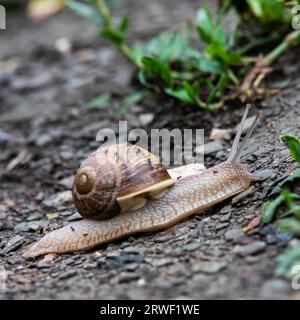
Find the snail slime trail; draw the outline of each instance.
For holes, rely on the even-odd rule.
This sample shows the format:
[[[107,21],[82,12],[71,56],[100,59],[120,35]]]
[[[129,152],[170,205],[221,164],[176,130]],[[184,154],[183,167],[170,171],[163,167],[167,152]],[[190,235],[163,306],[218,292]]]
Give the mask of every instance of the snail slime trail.
[[[102,306],[100,309],[100,315],[127,315],[127,316],[129,319],[132,315],[134,311],[134,307],[127,307],[117,306],[119,307],[112,306],[109,304],[106,305],[108,306]]]

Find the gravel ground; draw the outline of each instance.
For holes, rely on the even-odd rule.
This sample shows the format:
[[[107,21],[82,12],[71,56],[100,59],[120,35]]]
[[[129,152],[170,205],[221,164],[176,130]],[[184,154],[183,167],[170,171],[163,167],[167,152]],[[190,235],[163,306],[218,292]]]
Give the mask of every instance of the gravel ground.
[[[170,101],[150,101],[134,107],[123,117],[116,117],[115,111],[125,97],[136,88],[134,69],[114,48],[98,38],[94,27],[68,12],[64,12],[38,23],[30,22],[19,14],[8,18],[8,30],[0,34],[0,65],[0,266],[8,271],[6,290],[0,290],[0,299],[159,299],[163,298],[228,299],[300,298],[300,292],[292,289],[289,281],[274,277],[275,259],[292,240],[288,235],[276,231],[272,226],[257,228],[249,235],[245,236],[241,229],[259,215],[261,204],[275,193],[277,183],[295,167],[286,148],[279,140],[279,134],[286,132],[300,134],[300,104],[299,50],[286,53],[275,66],[275,72],[265,81],[268,86],[282,88],[278,95],[257,103],[256,108],[262,110],[264,115],[244,153],[244,160],[263,176],[263,181],[253,183],[244,193],[190,218],[162,232],[132,236],[110,244],[101,246],[89,252],[57,256],[26,261],[21,257],[28,244],[40,238],[44,233],[62,226],[79,217],[69,197],[73,176],[81,161],[98,146],[94,136],[98,130],[105,127],[115,128],[119,118],[128,120],[129,128],[144,127],[148,130],[152,128],[205,128],[206,143],[212,127],[235,128],[243,111],[239,104],[228,106],[216,114],[210,114],[190,108],[183,108]],[[133,21],[129,31],[134,40],[144,40],[159,31],[193,17],[197,5],[192,1],[150,1],[143,0],[119,9],[129,11]],[[109,109],[88,111],[84,107],[86,101],[104,92],[112,92],[112,102]],[[209,166],[224,161],[232,139],[218,145],[205,158],[205,164]],[[61,37],[69,38],[73,46],[71,53],[62,56],[55,49],[55,41]],[[3,60],[9,70],[4,73],[1,69]],[[21,31],[18,25],[26,25]]]

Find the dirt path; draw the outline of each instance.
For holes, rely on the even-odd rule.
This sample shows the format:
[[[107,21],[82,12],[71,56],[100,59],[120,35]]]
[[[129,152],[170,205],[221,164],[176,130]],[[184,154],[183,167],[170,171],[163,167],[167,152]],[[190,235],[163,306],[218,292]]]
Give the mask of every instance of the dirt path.
[[[96,131],[105,127],[115,127],[119,119],[114,112],[126,95],[134,90],[133,68],[117,51],[96,37],[96,28],[65,11],[57,16],[35,25],[16,15],[10,21],[27,23],[20,33],[15,24],[6,32],[0,35],[0,60],[11,66],[10,72],[0,74],[0,253],[0,266],[8,270],[7,289],[0,291],[0,299],[62,298],[92,299],[137,298],[154,299],[167,298],[300,298],[299,292],[292,290],[288,281],[274,277],[275,258],[288,244],[291,239],[285,234],[276,232],[272,227],[262,228],[245,238],[240,230],[258,214],[261,203],[267,199],[276,185],[276,180],[288,173],[295,165],[289,161],[287,150],[277,137],[284,132],[300,133],[300,104],[299,50],[288,53],[276,64],[276,71],[268,80],[268,86],[284,88],[281,93],[258,104],[264,115],[245,153],[245,158],[253,169],[264,173],[265,181],[253,184],[246,195],[234,198],[162,232],[131,237],[115,243],[102,246],[88,253],[58,256],[50,261],[41,260],[26,261],[20,256],[28,244],[41,237],[44,232],[57,228],[76,218],[75,210],[66,193],[59,197],[60,193],[69,190],[74,173],[82,159],[99,145],[95,140]],[[130,128],[145,126],[147,130],[154,128],[204,128],[208,137],[211,127],[233,128],[238,122],[243,111],[238,105],[228,106],[216,115],[181,107],[165,101],[153,101],[133,107],[124,118],[128,120]],[[130,7],[130,15],[135,18],[131,28],[132,37],[140,40],[170,26],[175,25],[194,15],[195,4],[187,5],[177,1],[144,1]],[[104,92],[113,92],[110,109],[86,111],[84,104],[90,99]],[[61,57],[54,48],[55,39],[63,36],[70,38],[73,45],[72,53]],[[205,158],[207,166],[222,161],[231,142],[227,141],[219,151]],[[143,126],[141,114],[152,113],[155,119],[150,123]],[[14,167],[16,156],[21,161]],[[188,111],[193,113],[193,117],[187,117]]]

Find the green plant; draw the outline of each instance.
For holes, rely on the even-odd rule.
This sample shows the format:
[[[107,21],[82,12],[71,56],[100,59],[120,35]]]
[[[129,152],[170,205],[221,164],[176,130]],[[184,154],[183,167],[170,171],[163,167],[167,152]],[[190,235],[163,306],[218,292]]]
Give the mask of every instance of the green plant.
[[[100,29],[99,34],[115,45],[137,68],[137,77],[142,85],[154,94],[159,91],[185,104],[194,105],[207,110],[216,110],[222,107],[226,101],[239,98],[243,100],[252,98],[259,83],[265,74],[265,69],[271,64],[290,46],[300,42],[300,31],[288,32],[291,19],[290,9],[287,13],[284,1],[274,0],[225,1],[215,17],[207,7],[200,8],[194,22],[189,21],[176,29],[163,32],[145,44],[128,44],[127,37],[129,18],[125,15],[116,21],[112,13],[118,1],[92,0],[85,2],[74,0],[68,0],[67,5],[78,14],[97,24]],[[256,22],[263,29],[275,22],[286,27],[283,33],[272,35],[269,39],[277,41],[268,55],[261,57],[261,53],[268,41],[265,37],[256,39],[258,37],[247,38],[247,43],[242,42],[243,35],[239,27],[242,20],[243,24]],[[240,20],[236,14],[234,25],[230,32],[225,31],[224,22],[235,11],[239,12]],[[191,44],[191,37],[194,31],[205,48],[201,50]],[[257,56],[253,57],[246,56],[252,48],[256,49]],[[240,10],[243,2],[244,8]]]
[[[111,96],[110,94],[106,93],[94,98],[87,103],[86,105],[87,109],[94,109],[101,108],[105,106],[109,103]]]
[[[276,225],[279,230],[286,232],[298,237],[300,236],[300,195],[291,190],[290,183],[293,183],[293,188],[297,187],[297,181],[299,188],[300,174],[300,166],[284,181],[281,193],[273,201],[269,201],[263,204],[262,209],[262,223],[267,224],[275,220]],[[286,250],[283,254],[278,257],[278,264],[276,272],[277,275],[291,275],[291,271],[294,266],[300,262],[300,241],[294,247]],[[287,145],[294,159],[300,164],[300,138],[290,134],[281,135],[281,140],[287,143]]]

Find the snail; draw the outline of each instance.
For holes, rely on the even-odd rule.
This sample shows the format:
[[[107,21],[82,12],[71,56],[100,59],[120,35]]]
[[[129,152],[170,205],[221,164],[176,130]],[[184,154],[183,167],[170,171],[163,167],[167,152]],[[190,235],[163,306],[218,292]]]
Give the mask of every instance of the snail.
[[[250,106],[247,106],[236,134],[231,150],[227,160],[206,170],[202,170],[195,166],[188,165],[178,168],[183,175],[179,178],[175,168],[168,171],[161,166],[154,156],[145,151],[129,146],[129,164],[135,163],[137,168],[142,173],[147,167],[153,175],[147,172],[144,187],[142,177],[138,174],[131,177],[141,177],[136,186],[127,182],[126,174],[117,175],[113,173],[109,176],[110,180],[106,186],[102,180],[98,186],[106,187],[114,192],[110,197],[110,204],[103,204],[102,198],[97,200],[97,193],[101,188],[94,185],[100,171],[95,166],[99,164],[115,165],[119,169],[127,165],[121,159],[125,153],[126,146],[119,146],[120,153],[117,157],[117,164],[102,159],[103,155],[115,154],[119,150],[117,146],[94,153],[86,160],[78,171],[74,181],[73,194],[76,207],[86,218],[69,224],[46,235],[27,249],[23,255],[26,259],[50,253],[66,253],[70,252],[88,250],[98,245],[109,242],[134,233],[156,231],[167,228],[175,224],[191,215],[199,212],[239,193],[249,186],[253,177],[247,165],[240,163],[241,152],[253,131],[258,119],[257,115],[240,146],[239,143]],[[131,153],[140,150],[142,159],[137,163],[131,159]],[[132,194],[127,194],[119,185],[121,181],[126,182],[125,189],[132,190]],[[84,197],[91,193],[92,203]],[[107,177],[108,172],[105,170],[102,178]],[[121,196],[113,194],[119,190],[121,191]],[[153,181],[153,185],[148,184],[149,180]],[[163,178],[158,182],[157,177]],[[113,181],[118,183],[112,185]],[[87,212],[90,208],[91,213]]]

